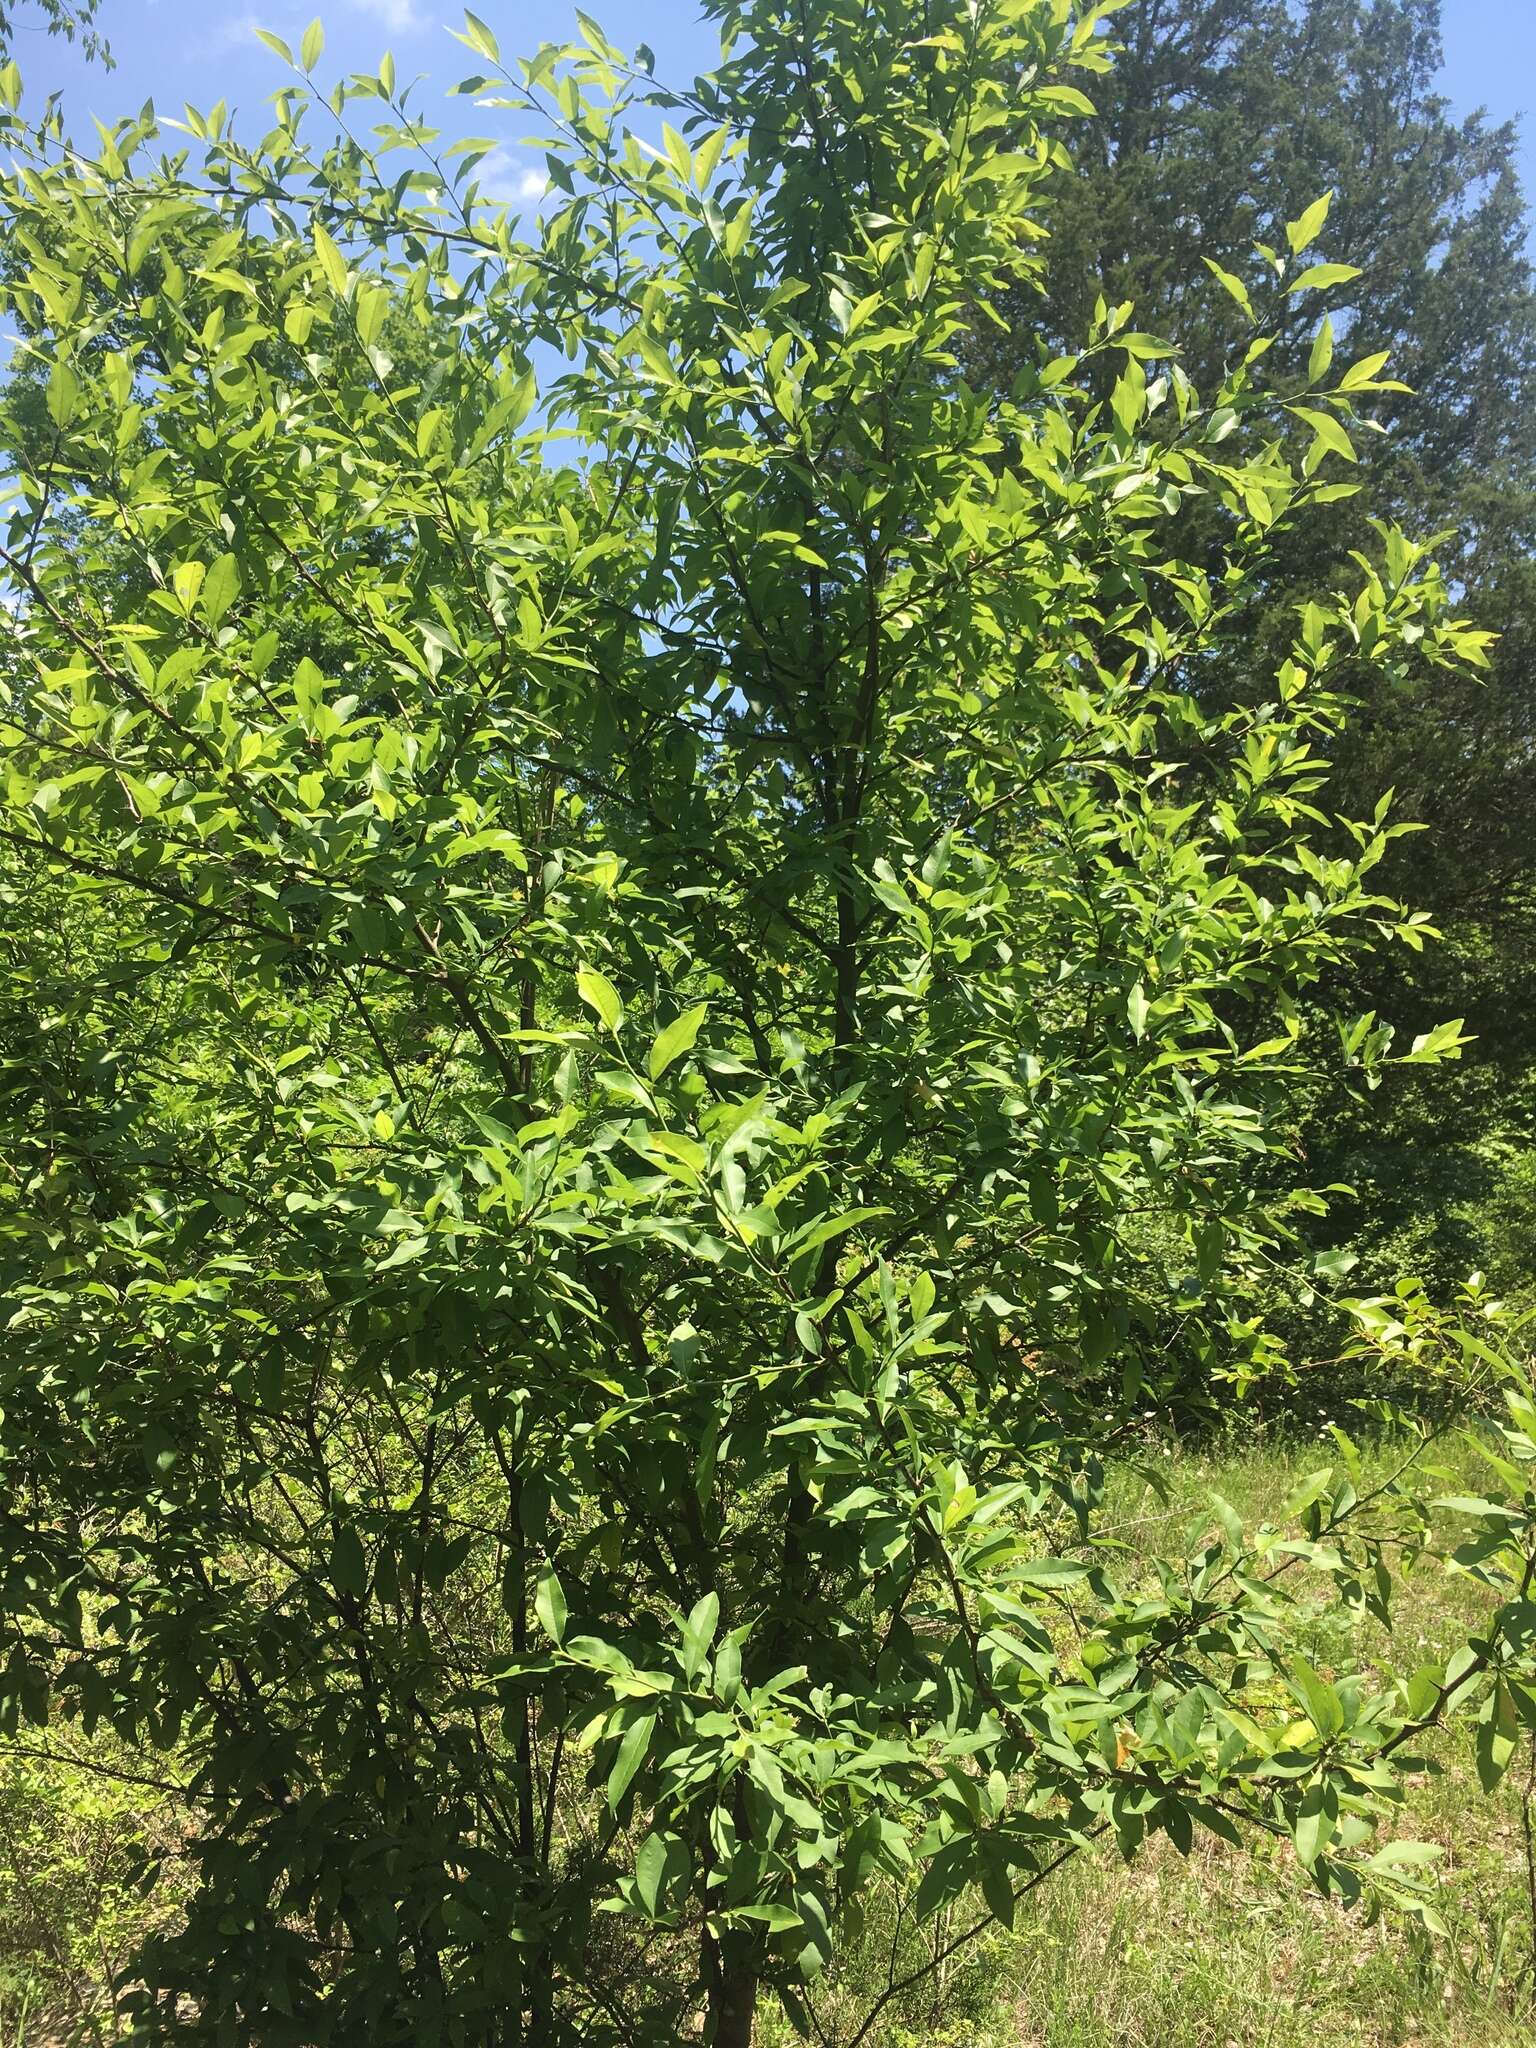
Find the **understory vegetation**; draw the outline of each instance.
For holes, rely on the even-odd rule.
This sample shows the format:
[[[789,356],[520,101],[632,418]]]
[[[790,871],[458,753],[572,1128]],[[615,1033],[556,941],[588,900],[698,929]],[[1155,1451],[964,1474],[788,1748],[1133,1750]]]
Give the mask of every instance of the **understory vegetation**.
[[[1490,1798],[1482,1789],[1462,1730],[1435,1738],[1405,1806],[1403,1826],[1435,1851],[1440,1929],[1432,1933],[1391,1919],[1368,1926],[1308,1893],[1286,1849],[1240,1850],[1208,1838],[1188,1857],[1165,1844],[1128,1867],[1112,1854],[1089,1858],[1021,1909],[1013,1930],[991,1926],[895,2002],[867,2038],[874,2048],[1096,2048],[1109,2039],[1128,2048],[1304,2048],[1320,2027],[1361,2048],[1518,2048],[1536,2022],[1536,1925],[1530,1909],[1536,1803],[1528,1754]],[[185,1811],[171,1762],[162,1789],[144,1783],[144,1758],[104,1734],[93,1741],[17,1739],[0,1756],[0,2040],[37,2047],[118,2037],[113,2004],[132,1983],[133,1956],[147,1928],[178,1913],[190,1875],[181,1858]],[[1107,1503],[1110,1528],[1145,1559],[1154,1555],[1160,1531],[1204,1517],[1213,1490],[1250,1522],[1281,1515],[1284,1501],[1332,1449],[1326,1437],[1285,1445],[1152,1446],[1147,1470],[1118,1473]],[[1427,1558],[1405,1585],[1392,1633],[1425,1660],[1447,1657],[1483,1600],[1473,1583]],[[895,1890],[876,1914],[877,1939],[843,1962],[816,2002],[828,2042],[844,2041],[888,1983]],[[1392,1651],[1381,1625],[1320,1607],[1302,1641],[1322,1674]],[[897,1952],[908,1971],[985,1915],[985,1901],[968,1897],[927,1926],[909,1925]],[[1458,1438],[1436,1452],[1448,1489],[1474,1485],[1481,1465],[1474,1443]],[[762,2040],[786,2048],[796,2034],[765,2012]],[[144,1858],[156,1858],[153,1889],[144,1889]],[[1373,1475],[1388,1462],[1383,1449],[1366,1460]]]

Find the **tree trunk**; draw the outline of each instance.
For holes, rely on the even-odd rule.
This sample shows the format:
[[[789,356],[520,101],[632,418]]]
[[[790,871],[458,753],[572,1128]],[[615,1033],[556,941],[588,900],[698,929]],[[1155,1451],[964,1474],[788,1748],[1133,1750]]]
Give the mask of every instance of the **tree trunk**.
[[[712,2048],[751,2048],[756,1992],[756,1976],[749,1966],[723,1972],[711,2002]]]
[[[708,1973],[708,2022],[705,2036],[711,2048],[751,2048],[758,1974],[752,1959],[750,1942],[728,1934],[722,1942],[706,1935],[706,1954]]]

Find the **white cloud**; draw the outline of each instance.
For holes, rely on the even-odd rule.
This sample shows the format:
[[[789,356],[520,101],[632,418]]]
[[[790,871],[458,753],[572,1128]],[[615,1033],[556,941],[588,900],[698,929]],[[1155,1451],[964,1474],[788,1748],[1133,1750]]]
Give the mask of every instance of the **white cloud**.
[[[199,47],[204,54],[215,54],[238,48],[247,49],[256,42],[257,29],[266,29],[282,36],[297,53],[306,22],[316,10],[311,6],[268,6],[262,11],[247,9],[227,18],[205,35]],[[366,16],[388,34],[399,36],[417,33],[430,26],[429,17],[420,10],[416,0],[346,0],[352,12]]]
[[[518,204],[537,203],[548,188],[548,178],[543,171],[521,162],[507,149],[498,147],[487,154],[477,167],[475,174],[485,198],[497,203]]]
[[[349,0],[353,10],[367,15],[378,21],[385,29],[394,34],[406,34],[416,32],[428,26],[427,18],[419,12],[413,0]]]
[[[258,27],[272,29],[271,21],[253,12],[246,12],[223,23],[194,44],[194,53],[200,56],[220,54],[237,49],[245,51],[255,44]]]

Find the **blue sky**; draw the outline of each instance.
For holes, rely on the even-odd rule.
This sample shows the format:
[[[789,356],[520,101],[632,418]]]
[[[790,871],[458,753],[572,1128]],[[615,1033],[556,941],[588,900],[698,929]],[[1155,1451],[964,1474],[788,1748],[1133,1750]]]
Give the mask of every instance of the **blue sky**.
[[[488,133],[489,115],[475,116],[467,103],[443,105],[437,89],[474,68],[474,59],[448,35],[446,24],[462,22],[456,0],[259,0],[104,0],[102,15],[119,65],[105,76],[57,40],[20,34],[17,52],[29,91],[64,89],[70,109],[109,118],[153,98],[161,112],[175,113],[184,100],[205,108],[221,97],[253,113],[282,79],[281,65],[254,37],[257,24],[296,42],[317,8],[324,20],[328,44],[319,74],[374,68],[385,47],[393,51],[399,77],[425,72],[433,82],[423,110],[441,109],[445,125]],[[1536,0],[1444,0],[1445,93],[1462,112],[1483,105],[1495,117],[1522,116],[1522,157],[1526,192],[1536,198]],[[711,29],[698,21],[692,0],[587,0],[587,7],[622,48],[646,41],[656,53],[660,75],[686,78],[707,67],[716,47]],[[483,0],[477,11],[491,24],[507,54],[530,51],[542,40],[564,40],[576,32],[572,0],[522,0],[514,6]],[[513,197],[522,184],[533,184],[532,157],[513,148],[517,130],[509,128],[507,149],[491,170],[500,196]]]
[[[1536,0],[1443,0],[1443,36],[1446,57],[1441,87],[1456,108],[1467,112],[1481,106],[1498,119],[1520,116],[1522,173],[1526,196],[1536,202]]]
[[[480,182],[490,196],[511,201],[532,199],[542,187],[537,152],[515,147],[527,124],[510,112],[491,113],[445,96],[448,86],[487,67],[449,33],[463,24],[463,0],[101,0],[100,20],[117,64],[106,74],[60,38],[18,32],[14,45],[30,105],[41,93],[61,89],[76,127],[91,113],[108,121],[153,99],[160,114],[176,116],[185,102],[204,110],[222,98],[251,117],[239,124],[245,133],[258,132],[255,118],[264,101],[292,75],[255,35],[258,27],[282,36],[296,52],[306,25],[319,14],[327,39],[315,76],[324,86],[351,70],[375,72],[386,48],[394,57],[398,85],[420,74],[426,82],[414,101],[418,112],[452,134],[507,135],[507,146],[480,166]],[[658,75],[687,81],[710,66],[718,51],[718,37],[687,0],[585,0],[584,9],[622,50],[646,42],[656,54]],[[533,52],[542,42],[576,39],[576,0],[480,0],[474,11],[494,29],[506,59]]]

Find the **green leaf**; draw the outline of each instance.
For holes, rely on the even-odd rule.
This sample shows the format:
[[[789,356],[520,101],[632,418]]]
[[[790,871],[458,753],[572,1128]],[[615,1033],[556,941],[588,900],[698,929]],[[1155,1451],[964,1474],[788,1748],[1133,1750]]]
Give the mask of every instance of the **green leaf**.
[[[1314,265],[1302,273],[1286,287],[1289,293],[1294,294],[1305,290],[1325,288],[1332,285],[1349,282],[1363,274],[1357,267],[1336,262]]]
[[[537,393],[536,378],[531,368],[520,373],[507,396],[505,423],[508,428],[515,429],[521,426],[531,412]]]
[[[494,64],[500,64],[499,43],[489,27],[473,13],[466,10],[464,18],[465,28],[461,39],[477,52]]]
[[[763,1926],[770,1935],[803,1930],[806,1924],[803,1916],[790,1907],[772,1902],[753,1902],[730,1908],[732,1918],[748,1920]]]
[[[1370,1859],[1370,1868],[1389,1869],[1395,1866],[1424,1867],[1440,1861],[1445,1853],[1444,1845],[1404,1839],[1388,1843]]]
[[[658,1717],[652,1712],[632,1721],[626,1730],[607,1782],[606,1797],[610,1811],[616,1811],[629,1787],[645,1760]]]
[[[1076,1583],[1088,1577],[1092,1568],[1082,1561],[1049,1557],[1039,1557],[1011,1568],[1010,1577],[1023,1584],[1052,1587]]]
[[[1093,102],[1078,88],[1062,84],[1049,84],[1035,89],[1031,97],[1052,107],[1059,107],[1067,111],[1087,116],[1095,115],[1097,110]]]
[[[1294,405],[1289,408],[1294,415],[1308,424],[1313,430],[1315,449],[1327,453],[1337,453],[1353,464],[1359,459],[1347,432],[1336,417],[1319,409],[1300,405]]]
[[[1491,1694],[1483,1710],[1487,1725],[1495,1731],[1495,1742],[1491,1752],[1493,1761],[1501,1772],[1506,1769],[1520,1736],[1522,1715],[1512,1687],[1503,1673],[1495,1679]]]
[[[739,1695],[741,1683],[741,1646],[734,1636],[727,1636],[714,1656],[713,1679],[716,1693],[727,1704],[733,1703]]]
[[[1434,1708],[1440,1697],[1444,1678],[1443,1666],[1436,1664],[1425,1664],[1418,1667],[1406,1683],[1405,1689],[1407,1710],[1410,1717],[1416,1720],[1424,1719]]]
[[[663,122],[662,127],[663,147],[672,166],[683,180],[690,180],[692,172],[692,155],[685,140],[670,124]]]
[[[708,187],[730,135],[729,127],[721,127],[707,137],[694,158],[694,173],[697,184],[701,190]]]
[[[257,26],[254,31],[255,35],[287,64],[293,65],[293,55],[290,47],[281,37]]]
[[[585,966],[578,968],[576,979],[578,994],[583,1003],[594,1012],[609,1031],[616,1034],[622,1017],[622,1005],[613,984],[598,970]]]
[[[1139,360],[1133,356],[1128,362],[1124,372],[1113,388],[1110,403],[1113,414],[1124,435],[1129,439],[1133,437],[1145,414],[1147,381]]]
[[[881,1208],[865,1208],[855,1210],[808,1225],[791,1239],[786,1249],[790,1257],[798,1259],[839,1236],[848,1233],[864,1223],[889,1214],[889,1210]]]
[[[348,270],[344,259],[337,245],[323,226],[316,222],[313,229],[314,246],[324,276],[339,298],[345,295],[348,279]]]
[[[1326,1249],[1316,1254],[1312,1263],[1312,1270],[1320,1277],[1331,1280],[1342,1280],[1359,1262],[1358,1255],[1344,1247]]]
[[[315,18],[303,33],[300,48],[300,63],[306,73],[312,71],[324,51],[325,37],[321,19]]]
[[[1211,1505],[1232,1550],[1236,1553],[1242,1549],[1244,1537],[1244,1526],[1241,1516],[1226,1498],[1217,1492],[1211,1495]]]
[[[1331,315],[1324,317],[1310,349],[1308,368],[1308,383],[1314,385],[1320,384],[1332,363],[1334,352],[1334,331]]]
[[[983,1865],[980,1882],[984,1901],[995,1919],[1006,1928],[1011,1930],[1016,1916],[1017,1906],[1011,1875],[1006,1866],[989,1860]]]
[[[338,1593],[359,1599],[366,1593],[368,1580],[366,1556],[359,1534],[351,1524],[345,1524],[336,1534],[329,1565],[330,1578]]]
[[[1514,1738],[1500,1727],[1494,1718],[1490,1717],[1480,1721],[1475,1740],[1475,1757],[1480,1784],[1485,1794],[1490,1794],[1498,1788],[1513,1757],[1516,1745]]]
[[[708,1008],[707,1004],[700,1003],[685,1012],[662,1030],[652,1047],[649,1058],[649,1073],[652,1080],[658,1079],[676,1059],[692,1049]]]
[[[717,1594],[710,1592],[697,1603],[683,1625],[684,1665],[686,1675],[691,1683],[703,1668],[719,1622],[720,1604]]]
[[[391,301],[389,293],[377,284],[360,286],[355,303],[354,314],[360,339],[367,346],[373,346],[385,324]]]
[[[635,1876],[637,1896],[649,1917],[656,1918],[667,1860],[667,1843],[660,1834],[650,1833],[642,1844],[637,1856]]]
[[[1127,1015],[1133,1035],[1138,1042],[1145,1037],[1150,1007],[1144,986],[1139,982],[1132,987],[1127,999]]]
[[[146,1465],[153,1476],[163,1478],[173,1472],[180,1461],[180,1450],[167,1433],[157,1425],[152,1424],[144,1431],[143,1452]]]
[[[1333,194],[1331,190],[1306,208],[1297,220],[1287,223],[1285,232],[1292,254],[1300,254],[1315,240],[1327,219]]]
[[[1381,369],[1385,366],[1390,357],[1390,351],[1383,350],[1361,359],[1349,368],[1342,377],[1337,388],[1342,393],[1373,386]]]
[[[1415,1037],[1409,1053],[1403,1056],[1400,1063],[1427,1064],[1459,1059],[1463,1048],[1475,1041],[1464,1031],[1464,1018],[1454,1018],[1443,1022],[1432,1029]]]
[[[296,706],[302,718],[310,721],[324,702],[325,678],[308,655],[303,655],[296,666],[292,679],[292,690]]]
[[[553,1570],[546,1566],[540,1568],[534,1600],[534,1613],[545,1633],[558,1644],[563,1641],[567,1617],[566,1601],[560,1582]]]
[[[78,378],[69,364],[59,360],[52,367],[47,384],[46,403],[49,416],[54,425],[61,430],[69,426],[76,413],[80,389]]]
[[[217,559],[209,570],[201,592],[202,609],[208,625],[216,630],[240,592],[240,574],[237,559],[231,554],[224,554]]]
[[[1339,1809],[1337,1795],[1330,1782],[1322,1781],[1309,1788],[1298,1809],[1294,1835],[1298,1857],[1305,1867],[1311,1868],[1332,1839],[1337,1824]]]
[[[1234,300],[1251,321],[1256,318],[1247,288],[1241,280],[1208,257],[1203,259],[1207,267],[1223,288]]]
[[[646,1915],[653,1919],[660,1918],[672,1895],[689,1873],[686,1847],[676,1835],[652,1832],[643,1843],[636,1859],[635,1893]]]
[[[1290,1664],[1289,1675],[1294,1690],[1313,1726],[1325,1740],[1339,1733],[1344,1725],[1343,1705],[1335,1688],[1325,1681],[1304,1658],[1295,1657]]]
[[[646,365],[662,384],[670,386],[679,382],[678,375],[666,351],[657,338],[642,329],[637,329],[633,338],[638,352]]]

